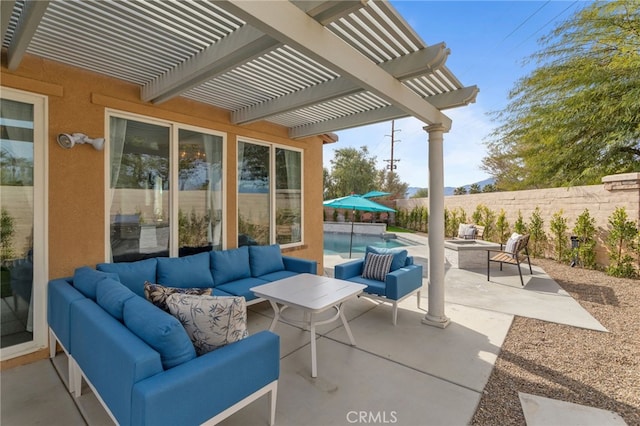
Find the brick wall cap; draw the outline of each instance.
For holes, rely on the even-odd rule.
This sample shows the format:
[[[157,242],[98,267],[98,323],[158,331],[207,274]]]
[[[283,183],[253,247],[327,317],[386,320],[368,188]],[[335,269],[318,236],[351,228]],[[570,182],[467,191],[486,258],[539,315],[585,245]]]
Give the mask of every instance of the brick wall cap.
[[[627,173],[623,174],[609,175],[602,178],[602,182],[605,183],[625,181],[634,181],[632,180],[640,181],[640,173]]]

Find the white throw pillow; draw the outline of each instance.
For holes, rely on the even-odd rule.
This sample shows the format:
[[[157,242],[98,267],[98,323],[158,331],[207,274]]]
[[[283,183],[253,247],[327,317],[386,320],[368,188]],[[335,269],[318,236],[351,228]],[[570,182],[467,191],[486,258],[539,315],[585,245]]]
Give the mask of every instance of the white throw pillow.
[[[511,254],[515,257],[516,253],[515,252],[517,245],[522,235],[521,235],[517,233],[513,233],[506,243],[505,251]]]
[[[167,296],[167,303],[170,313],[181,322],[192,342],[198,356],[210,352],[223,346],[240,340],[248,336],[247,325],[246,302],[244,297],[229,297],[201,296],[175,293]]]

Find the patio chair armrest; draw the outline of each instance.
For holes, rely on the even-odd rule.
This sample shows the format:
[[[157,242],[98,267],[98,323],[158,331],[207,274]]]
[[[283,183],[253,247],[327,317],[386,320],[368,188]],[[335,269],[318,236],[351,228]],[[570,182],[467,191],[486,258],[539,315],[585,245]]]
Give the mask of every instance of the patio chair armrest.
[[[364,259],[357,259],[352,261],[337,265],[334,268],[334,277],[338,279],[342,279],[347,280],[347,279],[362,275],[364,263]]]
[[[286,270],[294,272],[303,273],[317,274],[317,262],[315,261],[287,256],[282,256],[284,266]]]
[[[422,273],[423,269],[421,265],[414,264],[396,270],[387,274],[385,281],[386,285],[386,297],[393,300],[397,300],[417,289],[422,286]]]

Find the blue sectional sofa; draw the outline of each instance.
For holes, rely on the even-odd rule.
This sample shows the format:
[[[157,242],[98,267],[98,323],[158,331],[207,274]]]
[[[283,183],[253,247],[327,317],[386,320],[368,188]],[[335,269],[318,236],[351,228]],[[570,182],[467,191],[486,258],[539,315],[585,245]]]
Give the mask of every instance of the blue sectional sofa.
[[[365,258],[358,259],[334,266],[334,273],[335,278],[367,285],[362,296],[393,304],[393,315],[392,320],[394,326],[397,322],[397,313],[398,303],[416,293],[418,309],[420,306],[420,293],[422,286],[422,266],[413,263],[413,257],[408,255],[407,250],[389,249],[383,249],[370,246],[366,248]],[[363,277],[366,257],[369,253],[377,255],[392,255],[389,272],[384,275],[384,280],[380,280]]]
[[[245,296],[249,303],[260,301],[247,288],[301,273],[316,273],[316,262],[281,255],[279,245],[245,247],[176,258],[156,258],[128,263],[105,263],[97,265],[96,270],[86,267],[78,268],[73,277],[50,280],[48,290],[48,315],[51,357],[55,356],[57,341],[69,357],[69,386],[72,394],[80,396],[82,377],[87,381],[114,421],[122,425],[184,425],[219,422],[262,395],[269,394],[271,401],[270,423],[275,422],[275,408],[279,367],[279,337],[268,331],[263,331],[197,357],[193,345],[179,320],[143,298],[145,281],[172,287],[213,288],[213,295]]]

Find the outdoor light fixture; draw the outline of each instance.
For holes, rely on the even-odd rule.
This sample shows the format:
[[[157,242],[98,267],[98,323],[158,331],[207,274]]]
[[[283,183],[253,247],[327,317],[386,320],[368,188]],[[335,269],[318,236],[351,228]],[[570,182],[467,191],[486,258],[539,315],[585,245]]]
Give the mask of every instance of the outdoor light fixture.
[[[70,134],[62,133],[57,136],[57,140],[60,146],[66,149],[72,148],[77,144],[84,144],[86,143],[91,145],[97,150],[102,150],[104,145],[105,139],[103,138],[95,138],[93,139],[82,133],[74,133]]]

